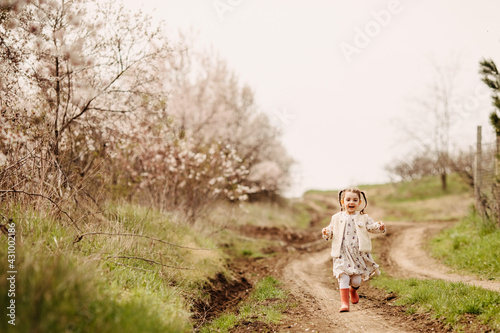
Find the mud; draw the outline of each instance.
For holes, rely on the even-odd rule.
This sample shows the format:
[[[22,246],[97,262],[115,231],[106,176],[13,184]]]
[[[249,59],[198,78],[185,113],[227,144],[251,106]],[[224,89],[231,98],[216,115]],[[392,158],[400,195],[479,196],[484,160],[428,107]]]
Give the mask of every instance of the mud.
[[[193,318],[196,323],[196,327],[199,327],[219,314],[228,311],[232,311],[236,306],[240,302],[248,295],[252,288],[252,285],[241,272],[240,274],[235,274],[235,277],[229,280],[222,274],[219,274],[204,287],[203,292],[207,297],[194,303],[193,308]]]

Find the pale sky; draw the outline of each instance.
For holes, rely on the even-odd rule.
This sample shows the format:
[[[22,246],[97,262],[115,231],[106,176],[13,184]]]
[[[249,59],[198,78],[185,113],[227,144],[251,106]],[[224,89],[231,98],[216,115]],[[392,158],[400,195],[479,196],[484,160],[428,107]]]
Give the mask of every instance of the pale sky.
[[[409,146],[403,133],[395,125],[396,119],[406,119],[416,98],[425,99],[425,87],[433,83],[430,59],[443,66],[458,56],[461,69],[458,83],[461,92],[456,101],[463,107],[457,114],[458,121],[452,132],[458,145],[468,148],[474,144],[477,125],[483,125],[484,131],[492,129],[487,120],[491,110],[489,93],[478,76],[479,62],[483,57],[492,58],[500,65],[500,0],[418,0],[359,0],[355,1],[337,0],[324,1],[288,0],[151,0],[145,1],[125,0],[128,6],[135,8],[139,6],[164,22],[167,31],[192,30],[198,33],[197,43],[213,47],[239,76],[241,81],[254,88],[258,104],[283,130],[283,143],[296,162],[295,185],[290,193],[297,195],[308,189],[339,189],[347,186],[388,182],[388,176],[384,168],[391,162],[408,154]]]

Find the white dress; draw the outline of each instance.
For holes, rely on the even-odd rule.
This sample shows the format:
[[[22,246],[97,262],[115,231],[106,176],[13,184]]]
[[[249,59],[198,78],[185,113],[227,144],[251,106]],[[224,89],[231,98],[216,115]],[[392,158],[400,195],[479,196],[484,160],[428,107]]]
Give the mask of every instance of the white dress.
[[[339,257],[334,259],[333,266],[333,273],[337,279],[341,274],[354,275],[361,275],[363,281],[368,280],[371,276],[380,274],[379,267],[374,261],[370,253],[360,253],[359,248],[359,243],[355,225],[354,222],[354,215],[350,215],[344,212],[342,213],[346,218],[346,224]],[[367,223],[368,224],[374,223],[373,219],[369,217]]]

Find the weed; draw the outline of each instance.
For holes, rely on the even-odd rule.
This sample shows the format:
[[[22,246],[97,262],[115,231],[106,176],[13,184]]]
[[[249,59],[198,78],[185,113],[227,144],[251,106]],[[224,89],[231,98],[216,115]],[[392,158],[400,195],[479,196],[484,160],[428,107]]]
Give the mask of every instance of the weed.
[[[439,280],[393,279],[383,275],[380,277],[373,279],[371,283],[376,287],[385,289],[388,292],[398,294],[393,304],[408,306],[407,314],[421,313],[431,311],[435,317],[457,329],[459,328],[460,322],[467,315],[475,315],[479,321],[490,326],[495,329],[500,329],[500,294],[495,292],[472,286],[466,284],[461,282],[455,283]]]

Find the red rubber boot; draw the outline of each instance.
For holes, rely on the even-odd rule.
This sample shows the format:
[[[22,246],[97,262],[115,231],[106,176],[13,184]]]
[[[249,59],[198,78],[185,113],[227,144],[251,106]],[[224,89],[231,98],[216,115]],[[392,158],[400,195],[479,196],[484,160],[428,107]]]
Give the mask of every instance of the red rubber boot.
[[[357,289],[360,287],[355,288],[351,286],[349,290],[350,297],[352,305],[353,304],[357,304],[359,301],[359,296],[357,292]]]
[[[340,289],[341,303],[341,307],[339,311],[340,312],[348,312],[349,310],[349,289]]]

